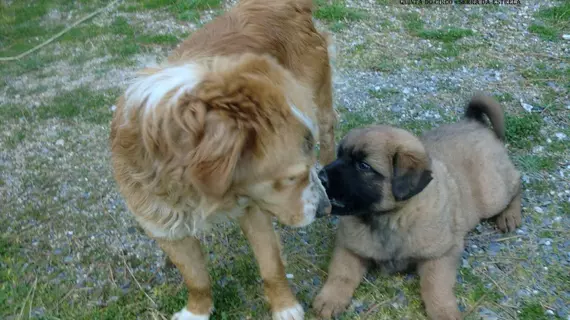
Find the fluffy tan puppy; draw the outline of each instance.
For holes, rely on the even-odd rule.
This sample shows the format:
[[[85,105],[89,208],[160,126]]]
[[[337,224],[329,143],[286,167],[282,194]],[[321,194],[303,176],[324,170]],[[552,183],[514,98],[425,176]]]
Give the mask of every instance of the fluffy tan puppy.
[[[459,258],[464,248],[464,236],[482,220],[496,216],[498,228],[505,232],[514,230],[521,222],[521,194],[520,175],[510,160],[503,144],[504,136],[503,110],[493,99],[477,94],[470,102],[466,110],[466,119],[454,124],[444,125],[418,138],[408,131],[388,126],[374,126],[351,130],[340,143],[337,159],[325,167],[320,173],[333,207],[332,214],[341,215],[335,248],[326,283],[314,301],[314,307],[321,316],[327,318],[344,310],[349,304],[354,291],[361,281],[370,263],[375,263],[388,272],[401,271],[415,265],[420,277],[421,293],[429,318],[440,320],[461,318],[453,291]],[[487,127],[484,115],[490,118],[494,131]]]
[[[333,129],[336,117],[332,107],[331,82],[327,36],[316,31],[312,19],[312,2],[308,0],[243,0],[235,8],[206,25],[188,38],[159,67],[144,69],[118,100],[112,124],[110,137],[115,178],[130,210],[149,236],[155,239],[182,274],[189,293],[187,305],[171,318],[181,320],[207,320],[213,307],[210,281],[198,236],[219,220],[229,217],[237,220],[251,245],[259,266],[266,294],[275,319],[303,319],[304,312],[289,288],[280,254],[279,241],[272,227],[272,216],[287,225],[300,227],[310,224],[315,217],[330,212],[330,203],[317,176],[314,146],[320,140],[320,160],[325,163],[334,160]]]

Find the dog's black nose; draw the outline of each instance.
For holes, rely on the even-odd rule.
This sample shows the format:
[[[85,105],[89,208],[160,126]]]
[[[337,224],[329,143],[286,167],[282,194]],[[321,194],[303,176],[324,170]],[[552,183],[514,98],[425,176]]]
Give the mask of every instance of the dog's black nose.
[[[318,177],[325,189],[328,189],[329,179],[328,181],[328,176],[326,172],[327,171],[323,169],[319,171],[318,176]]]

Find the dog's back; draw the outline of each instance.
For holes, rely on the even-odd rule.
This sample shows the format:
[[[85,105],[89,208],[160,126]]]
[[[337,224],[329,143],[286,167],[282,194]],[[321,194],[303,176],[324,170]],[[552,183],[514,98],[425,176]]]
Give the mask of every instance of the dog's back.
[[[488,218],[501,212],[519,192],[520,186],[520,175],[508,157],[508,153],[503,144],[505,135],[504,114],[500,106],[494,99],[478,94],[471,99],[465,111],[465,118],[457,123],[445,125],[430,131],[425,134],[422,139],[431,157],[444,163],[451,174],[457,181],[466,209],[478,214],[480,218]],[[493,129],[489,128],[484,116],[490,119]]]

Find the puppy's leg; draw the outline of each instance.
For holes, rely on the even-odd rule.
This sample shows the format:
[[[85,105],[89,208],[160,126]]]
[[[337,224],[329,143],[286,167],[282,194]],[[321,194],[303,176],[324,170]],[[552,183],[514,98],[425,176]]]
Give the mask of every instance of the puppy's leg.
[[[285,275],[285,269],[281,258],[279,241],[276,232],[274,231],[270,215],[262,212],[257,208],[252,208],[239,220],[241,228],[249,242],[259,265],[260,272],[263,280],[265,293],[271,306],[274,320],[300,320],[304,319],[304,312],[302,307],[297,301],[292,293]]]
[[[460,253],[463,245],[454,248],[444,256],[436,259],[422,261],[418,265],[418,271],[420,278],[421,296],[425,305],[427,314],[430,319],[439,320],[454,320],[461,319],[461,314],[458,308],[456,300],[453,290],[456,280],[457,270]]]
[[[320,316],[327,319],[344,311],[350,303],[353,293],[360,283],[367,269],[367,262],[344,247],[338,244],[335,248],[329,270],[328,278],[324,286],[313,302],[313,307]]]
[[[503,232],[511,232],[513,231],[522,224],[521,207],[521,192],[519,191],[515,197],[511,201],[505,210],[502,211],[496,218],[496,222],[499,229]]]
[[[319,126],[320,146],[319,162],[321,165],[325,165],[335,160],[335,151],[334,130],[337,120],[336,113],[333,106],[331,71],[327,72],[328,76],[324,77],[323,82],[316,95],[317,99],[318,115]]]
[[[167,254],[171,261],[181,273],[188,290],[188,299],[187,306],[173,316],[171,320],[208,320],[212,307],[212,296],[209,275],[206,268],[206,263],[201,249],[199,240],[194,237],[187,237],[180,240],[173,241],[162,239],[156,239],[160,246]]]

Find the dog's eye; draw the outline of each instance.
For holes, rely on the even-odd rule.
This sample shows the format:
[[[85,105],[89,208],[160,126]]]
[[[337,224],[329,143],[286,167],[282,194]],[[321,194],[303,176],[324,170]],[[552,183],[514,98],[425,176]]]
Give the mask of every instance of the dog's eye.
[[[365,162],[361,161],[358,161],[356,164],[356,168],[360,171],[366,171],[371,169],[370,165]]]
[[[299,177],[297,176],[291,176],[284,179],[284,184],[287,185],[291,185],[295,183],[297,182],[295,181],[297,181]]]

